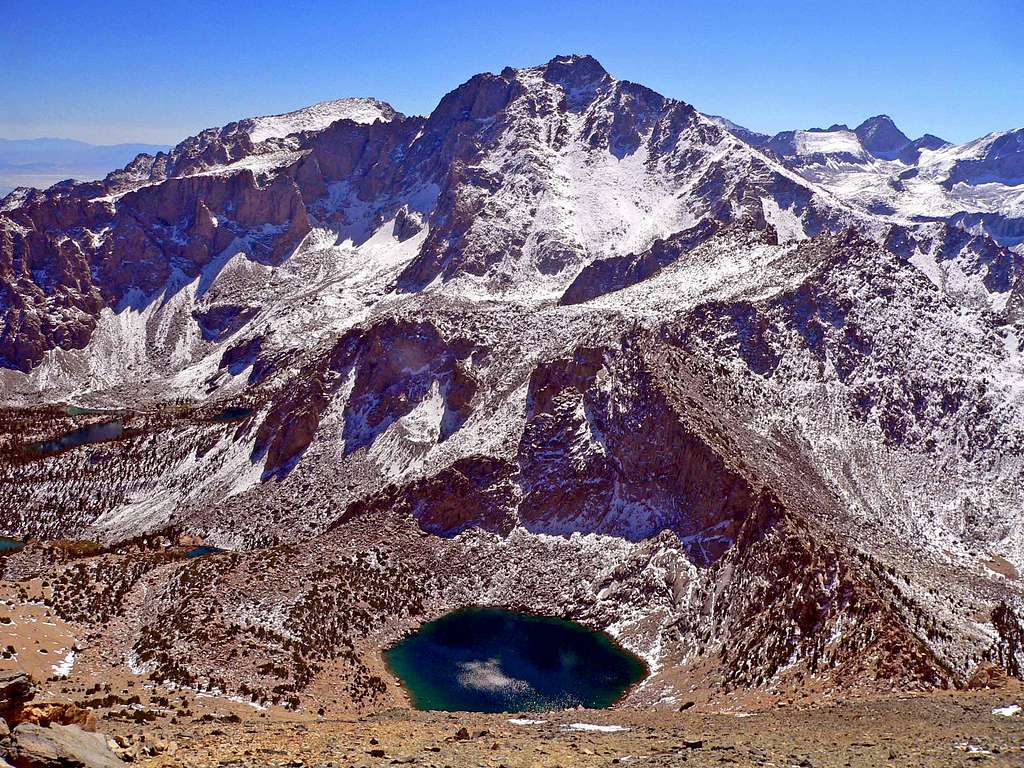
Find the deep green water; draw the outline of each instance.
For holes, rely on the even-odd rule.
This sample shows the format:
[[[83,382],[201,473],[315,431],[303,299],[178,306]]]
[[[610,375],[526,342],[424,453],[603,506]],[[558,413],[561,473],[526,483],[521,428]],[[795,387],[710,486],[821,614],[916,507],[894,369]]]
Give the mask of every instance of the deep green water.
[[[610,637],[570,621],[489,608],[471,608],[455,612],[427,624],[385,652],[384,659],[396,676],[402,680],[416,709],[456,711],[513,712],[574,707],[603,708],[614,704],[632,685],[644,678],[647,669],[641,659],[618,646]]]
[[[118,409],[100,409],[84,407],[73,405],[69,405],[65,407],[65,413],[71,416],[90,415],[118,414],[124,412]]]

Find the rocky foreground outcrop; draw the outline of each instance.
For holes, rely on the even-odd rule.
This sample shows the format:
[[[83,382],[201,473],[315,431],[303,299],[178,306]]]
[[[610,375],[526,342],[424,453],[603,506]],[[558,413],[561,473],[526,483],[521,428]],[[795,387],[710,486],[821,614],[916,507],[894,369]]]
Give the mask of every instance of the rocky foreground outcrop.
[[[124,765],[109,746],[107,737],[96,731],[96,721],[92,715],[71,703],[43,703],[35,701],[38,687],[27,673],[19,671],[1,671],[0,676],[0,752],[0,763],[4,760],[15,768],[113,768]]]
[[[0,671],[0,717],[8,722],[14,722],[22,706],[35,695],[36,687],[30,675],[22,671],[12,670],[14,671]]]
[[[99,733],[84,731],[77,727],[54,724],[44,727],[25,722],[15,727],[8,737],[9,745],[2,747],[5,759],[15,768],[115,768],[126,764],[114,754],[109,746],[106,737]]]

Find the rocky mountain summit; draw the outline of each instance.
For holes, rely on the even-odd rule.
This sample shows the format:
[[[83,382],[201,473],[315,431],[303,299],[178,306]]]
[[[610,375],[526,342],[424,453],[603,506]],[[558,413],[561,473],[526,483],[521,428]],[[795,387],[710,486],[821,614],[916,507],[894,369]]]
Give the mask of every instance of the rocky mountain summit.
[[[122,664],[149,684],[239,698],[256,706],[374,711],[405,699],[380,662],[380,650],[412,627],[462,605],[500,605],[565,616],[607,631],[646,660],[652,673],[624,705],[677,708],[688,700],[808,692],[821,696],[963,687],[983,664],[1020,676],[1024,660],[1020,571],[1024,558],[1024,271],[1021,146],[1011,131],[956,147],[927,136],[912,142],[884,115],[859,125],[762,137],[611,74],[590,56],[560,56],[541,66],[476,75],[444,97],[429,116],[403,116],[381,102],[349,99],[209,130],[96,182],[11,193],[0,206],[0,531],[32,542],[0,559],[3,576],[82,638],[86,669]]]

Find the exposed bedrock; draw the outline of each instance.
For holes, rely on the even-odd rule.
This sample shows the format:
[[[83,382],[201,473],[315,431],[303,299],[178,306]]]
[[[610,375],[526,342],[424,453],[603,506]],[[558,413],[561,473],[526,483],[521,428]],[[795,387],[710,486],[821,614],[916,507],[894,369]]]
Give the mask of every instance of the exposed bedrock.
[[[197,277],[217,254],[235,242],[247,249],[253,259],[276,265],[310,232],[310,222],[298,188],[288,176],[280,176],[263,188],[249,170],[228,176],[195,176],[171,179],[124,194],[115,209],[111,204],[60,195],[9,213],[14,226],[0,227],[0,295],[6,299],[0,336],[0,356],[6,366],[29,371],[50,348],[81,349],[88,343],[102,309],[108,307],[120,313],[126,301],[138,310],[163,291],[171,292]]]
[[[530,376],[525,425],[518,452],[519,482],[524,495],[519,514],[526,529],[554,533],[598,531],[639,541],[667,528],[682,536],[694,561],[701,563],[716,559],[731,541],[738,526],[752,507],[756,494],[748,482],[728,467],[722,457],[687,425],[686,416],[671,406],[658,382],[627,342],[623,350],[579,349],[571,356],[540,364]]]
[[[306,365],[293,384],[278,392],[256,436],[253,461],[266,457],[264,476],[284,476],[299,459],[312,441],[325,409],[347,382],[352,388],[343,393],[343,435],[345,455],[371,445],[384,430],[429,398],[440,398],[440,412],[436,440],[443,441],[460,428],[468,414],[477,383],[466,361],[474,352],[481,353],[483,349],[466,339],[445,340],[431,323],[389,319],[366,327],[356,327],[341,337],[327,354]]]

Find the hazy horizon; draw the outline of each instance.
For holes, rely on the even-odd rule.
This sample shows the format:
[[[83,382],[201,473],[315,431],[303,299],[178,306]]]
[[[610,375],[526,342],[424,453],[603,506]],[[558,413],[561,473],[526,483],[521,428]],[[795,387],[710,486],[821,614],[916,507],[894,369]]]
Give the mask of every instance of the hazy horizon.
[[[112,170],[125,165],[141,152],[152,153],[166,149],[168,145],[151,144],[132,142],[109,145],[97,145],[60,137],[40,137],[31,139],[12,139],[0,138],[0,196],[18,187],[45,188],[69,178],[84,181],[100,179]]]
[[[86,8],[64,0],[43,6],[21,2],[7,3],[0,38],[7,75],[0,87],[0,137],[9,138],[61,137],[99,144],[134,142],[171,145],[205,128],[251,116],[282,113],[322,101],[351,96],[378,97],[406,114],[427,114],[446,93],[476,73],[540,64],[561,53],[590,53],[616,77],[634,81],[760,132],[856,123],[879,113],[889,114],[908,135],[935,134],[959,143],[993,131],[1024,126],[1024,55],[1014,32],[1024,27],[1024,6],[1001,0],[972,5],[915,2],[814,8],[737,3],[723,8],[694,3],[637,2],[616,7],[570,1],[555,8],[530,0],[510,10],[451,1],[432,4],[355,2],[327,10],[316,4],[188,3],[169,16],[166,8],[119,2]],[[210,20],[230,17],[229,29]]]

